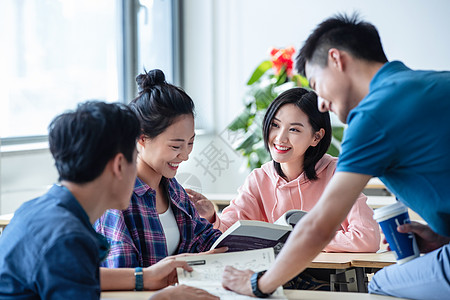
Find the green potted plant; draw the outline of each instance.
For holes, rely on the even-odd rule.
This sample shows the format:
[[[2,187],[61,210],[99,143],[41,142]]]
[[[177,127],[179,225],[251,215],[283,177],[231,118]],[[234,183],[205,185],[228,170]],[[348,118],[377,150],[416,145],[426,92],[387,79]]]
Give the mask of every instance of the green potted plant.
[[[270,53],[271,59],[263,61],[255,70],[247,83],[248,89],[244,102],[245,107],[241,114],[234,119],[228,127],[229,130],[241,133],[244,137],[233,147],[239,152],[247,158],[248,166],[251,169],[257,168],[266,162],[270,160],[270,155],[265,149],[263,140],[261,127],[263,118],[267,108],[272,101],[282,92],[293,87],[301,87],[309,89],[309,84],[306,78],[298,74],[293,74],[293,56],[295,52],[294,46],[282,49],[271,48]],[[328,151],[328,153],[334,156],[339,156],[339,144],[342,139],[343,131],[343,127],[333,127],[333,142]]]

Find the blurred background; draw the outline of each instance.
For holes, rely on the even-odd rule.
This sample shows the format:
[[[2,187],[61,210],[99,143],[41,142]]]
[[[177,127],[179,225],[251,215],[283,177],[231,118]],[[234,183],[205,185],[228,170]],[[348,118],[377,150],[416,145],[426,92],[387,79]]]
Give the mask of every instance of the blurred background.
[[[304,1],[300,0],[0,0],[0,7],[0,214],[12,213],[25,201],[42,194],[58,177],[48,148],[47,127],[53,117],[69,109],[74,109],[79,102],[91,99],[128,103],[136,94],[135,77],[145,69],[162,68],[168,81],[185,89],[195,102],[197,136],[190,160],[180,165],[177,178],[183,185],[217,198],[232,197],[249,172],[248,161],[236,148],[236,143],[243,140],[242,133],[229,131],[229,126],[244,109],[244,103],[248,102],[248,81],[256,67],[262,62],[270,59],[269,49],[294,47],[297,51],[317,24],[334,14],[359,12],[360,16],[377,27],[389,60],[400,60],[413,69],[450,70],[450,39],[448,34],[449,24],[450,0],[386,0],[368,1],[346,0],[337,1],[329,0]]]

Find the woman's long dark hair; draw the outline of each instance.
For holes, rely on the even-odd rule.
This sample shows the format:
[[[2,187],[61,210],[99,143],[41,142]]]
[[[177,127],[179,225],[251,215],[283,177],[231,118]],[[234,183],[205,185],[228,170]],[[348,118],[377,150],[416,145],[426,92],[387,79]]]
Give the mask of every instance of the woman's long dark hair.
[[[310,146],[305,153],[303,165],[304,171],[306,176],[309,180],[313,180],[317,179],[317,174],[315,168],[317,163],[327,151],[331,142],[331,126],[330,117],[328,112],[323,113],[318,110],[317,96],[313,91],[309,91],[303,88],[292,88],[279,95],[269,106],[266,112],[263,122],[263,134],[266,150],[270,153],[268,144],[269,140],[269,134],[272,122],[276,114],[281,107],[287,104],[294,104],[308,116],[308,120],[314,133],[318,131],[322,128],[325,130],[325,134],[319,143],[314,147]],[[285,179],[286,177],[281,168],[280,163],[273,161],[276,172]]]

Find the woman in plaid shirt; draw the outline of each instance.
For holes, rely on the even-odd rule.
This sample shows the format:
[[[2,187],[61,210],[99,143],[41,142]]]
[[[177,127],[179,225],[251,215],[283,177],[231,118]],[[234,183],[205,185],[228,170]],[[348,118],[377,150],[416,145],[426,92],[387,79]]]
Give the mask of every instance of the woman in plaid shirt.
[[[194,104],[191,98],[181,89],[166,82],[164,74],[161,70],[153,70],[137,76],[136,80],[139,87],[139,95],[129,104],[141,121],[142,133],[138,141],[137,176],[130,205],[126,210],[109,210],[94,224],[95,230],[106,237],[111,246],[110,254],[102,263],[102,267],[113,268],[148,267],[168,256],[188,252],[193,253],[207,251],[222,233],[206,220],[200,217],[182,186],[174,178],[180,163],[187,160],[192,149],[195,135],[194,128]]]

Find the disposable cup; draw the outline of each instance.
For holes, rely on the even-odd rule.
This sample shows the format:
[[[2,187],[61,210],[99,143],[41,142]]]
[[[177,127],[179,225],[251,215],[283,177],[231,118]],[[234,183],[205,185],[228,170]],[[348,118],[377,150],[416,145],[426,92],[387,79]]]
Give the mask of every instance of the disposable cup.
[[[397,263],[402,264],[419,256],[420,254],[415,237],[413,233],[401,233],[397,231],[397,227],[403,224],[410,223],[410,220],[407,207],[400,202],[396,202],[395,204],[390,205],[379,208],[374,211],[374,218],[379,224],[383,232],[390,247],[395,252]]]

